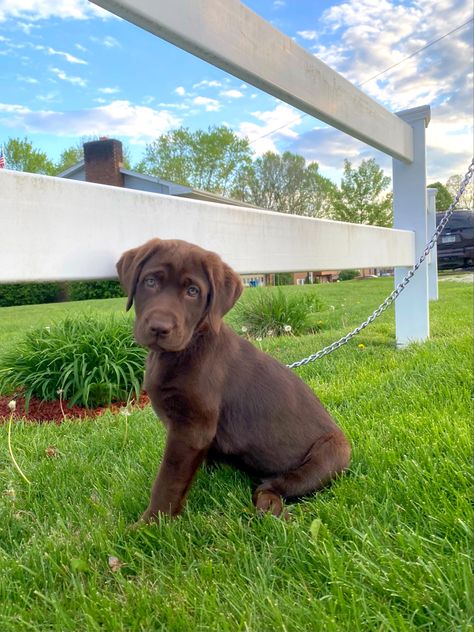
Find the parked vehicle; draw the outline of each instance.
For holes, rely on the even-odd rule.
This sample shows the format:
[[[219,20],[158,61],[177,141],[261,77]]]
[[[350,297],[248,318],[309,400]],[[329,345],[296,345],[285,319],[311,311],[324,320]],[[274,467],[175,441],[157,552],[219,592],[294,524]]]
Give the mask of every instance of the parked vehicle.
[[[438,268],[445,269],[461,267],[469,267],[474,265],[474,211],[465,209],[454,211],[439,238],[437,244]],[[436,214],[436,221],[438,225],[444,215],[443,211]]]

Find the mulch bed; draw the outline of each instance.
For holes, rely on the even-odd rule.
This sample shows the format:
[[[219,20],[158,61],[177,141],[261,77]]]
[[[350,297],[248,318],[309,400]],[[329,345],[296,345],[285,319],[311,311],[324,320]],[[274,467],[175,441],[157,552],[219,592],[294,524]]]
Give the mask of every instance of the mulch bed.
[[[73,405],[70,409],[65,401],[62,402],[62,409],[60,400],[52,401],[43,401],[34,397],[30,399],[28,411],[25,410],[25,401],[23,397],[19,396],[14,398],[16,403],[16,408],[13,419],[24,419],[28,421],[37,423],[52,422],[59,424],[63,422],[65,417],[68,419],[78,419],[96,417],[101,415],[108,411],[113,413],[117,413],[126,406],[126,402],[120,402],[114,403],[110,406],[102,406],[94,408],[85,408]],[[0,424],[9,419],[10,415],[9,403],[13,398],[0,396]],[[137,407],[142,408],[149,403],[149,397],[143,392],[138,401],[132,400],[131,405],[132,408]]]

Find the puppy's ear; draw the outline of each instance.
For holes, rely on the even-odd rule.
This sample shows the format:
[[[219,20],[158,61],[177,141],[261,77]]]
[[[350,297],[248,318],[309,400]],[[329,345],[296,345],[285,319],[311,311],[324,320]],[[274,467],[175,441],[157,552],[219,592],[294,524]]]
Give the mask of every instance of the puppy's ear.
[[[153,239],[141,246],[127,251],[123,253],[116,265],[119,280],[128,297],[126,312],[130,309],[132,305],[139,277],[144,264],[159,248],[161,240],[157,239]]]
[[[239,275],[232,270],[229,266],[222,261],[218,255],[212,255],[205,260],[205,267],[210,283],[210,291],[208,299],[207,314],[211,328],[218,334],[222,323],[223,316],[233,307],[243,291],[243,285]]]

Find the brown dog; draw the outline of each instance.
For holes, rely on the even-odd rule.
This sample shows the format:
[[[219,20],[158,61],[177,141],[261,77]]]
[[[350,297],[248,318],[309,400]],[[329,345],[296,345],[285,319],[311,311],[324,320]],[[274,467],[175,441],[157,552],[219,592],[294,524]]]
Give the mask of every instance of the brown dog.
[[[294,373],[237,335],[222,322],[222,317],[230,310],[241,294],[243,287],[239,276],[215,254],[183,241],[154,239],[123,254],[117,265],[120,280],[128,295],[128,310],[135,300],[136,319],[134,330],[136,341],[150,349],[146,364],[145,387],[156,413],[167,427],[167,439],[163,459],[151,493],[150,504],[141,519],[149,523],[159,512],[175,516],[181,511],[188,491],[197,470],[205,457],[228,460],[259,477],[261,481],[253,496],[253,501],[258,510],[280,515],[283,509],[282,498],[301,496],[319,489],[347,467],[350,459],[350,446],[345,436],[307,385]]]

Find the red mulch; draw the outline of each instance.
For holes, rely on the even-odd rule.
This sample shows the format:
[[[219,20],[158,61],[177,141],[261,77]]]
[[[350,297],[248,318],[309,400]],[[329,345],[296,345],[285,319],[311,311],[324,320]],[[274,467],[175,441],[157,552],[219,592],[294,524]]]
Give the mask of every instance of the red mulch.
[[[62,411],[60,400],[52,401],[43,401],[33,397],[30,399],[28,412],[25,411],[25,401],[23,397],[19,396],[14,398],[16,402],[16,409],[14,413],[14,419],[26,419],[27,421],[40,423],[47,422],[54,422],[59,424],[63,421],[65,417],[69,419],[80,419],[86,417],[96,417],[101,415],[108,410],[114,413],[118,413],[122,408],[126,406],[126,402],[120,402],[114,403],[110,406],[103,406],[89,409],[81,407],[75,405],[69,408],[66,401],[62,401]],[[10,416],[10,411],[8,405],[12,397],[2,397],[0,399],[0,424],[6,421]],[[131,407],[137,407],[142,408],[149,403],[149,397],[143,392],[138,401],[132,400]]]

